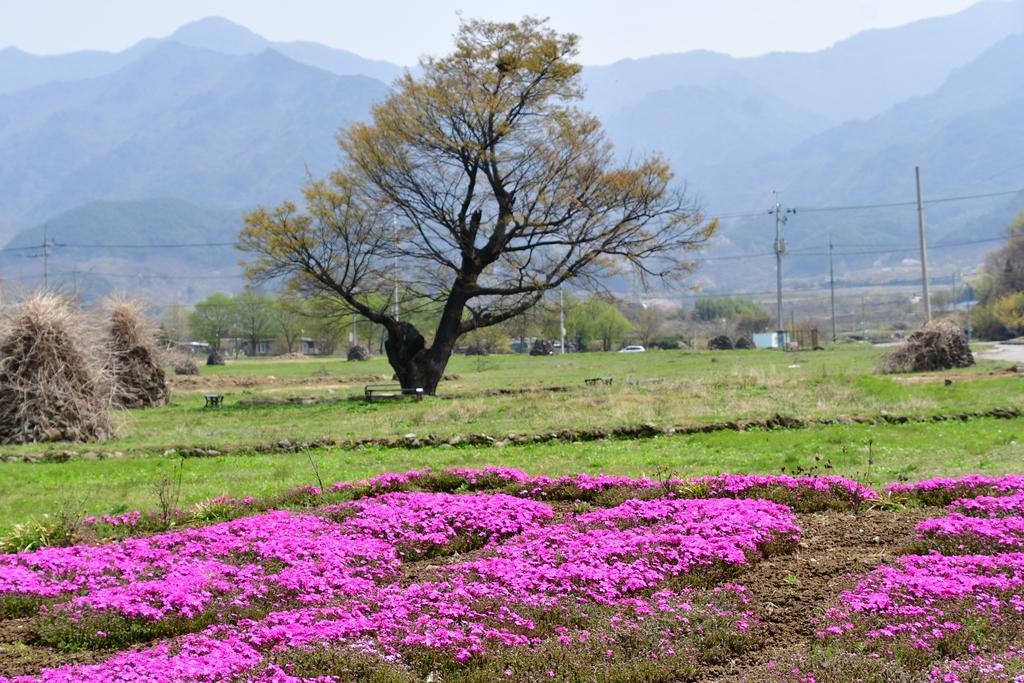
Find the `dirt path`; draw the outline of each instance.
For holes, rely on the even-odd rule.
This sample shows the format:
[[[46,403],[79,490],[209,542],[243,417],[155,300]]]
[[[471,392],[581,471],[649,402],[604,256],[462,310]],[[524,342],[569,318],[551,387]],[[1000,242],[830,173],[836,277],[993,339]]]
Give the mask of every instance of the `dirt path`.
[[[767,680],[768,663],[792,658],[808,651],[816,638],[815,633],[819,619],[841,591],[850,585],[853,578],[893,559],[902,553],[910,540],[917,521],[935,514],[935,510],[911,510],[896,512],[874,510],[855,514],[849,513],[799,514],[799,521],[804,537],[795,553],[769,559],[756,565],[737,578],[737,582],[747,587],[754,597],[753,606],[766,622],[767,638],[761,650],[748,653],[722,670],[711,672],[705,680],[736,682]]]
[[[977,353],[976,356],[981,359],[1012,362],[1017,363],[1024,363],[1024,345],[1018,344],[997,344],[992,345],[986,349]]]
[[[0,620],[0,676],[37,675],[41,669],[73,664],[95,663],[107,660],[117,652],[97,650],[73,652],[69,652],[32,643],[31,628],[32,618]]]

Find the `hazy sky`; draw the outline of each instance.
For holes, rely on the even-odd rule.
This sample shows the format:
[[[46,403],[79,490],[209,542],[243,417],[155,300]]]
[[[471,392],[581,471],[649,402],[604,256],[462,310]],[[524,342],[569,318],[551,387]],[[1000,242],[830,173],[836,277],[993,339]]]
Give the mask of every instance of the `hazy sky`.
[[[82,49],[120,50],[145,37],[168,35],[182,23],[215,14],[233,20],[272,40],[309,40],[351,50],[365,56],[410,65],[422,54],[442,54],[448,50],[459,10],[467,17],[514,19],[526,14],[550,17],[555,28],[582,35],[582,62],[602,65],[622,58],[706,48],[744,57],[779,50],[806,51],[820,49],[866,28],[894,26],[922,18],[952,13],[974,4],[977,0],[517,0],[501,3],[490,0],[259,0],[0,0],[0,47],[12,45],[31,52],[50,54]]]

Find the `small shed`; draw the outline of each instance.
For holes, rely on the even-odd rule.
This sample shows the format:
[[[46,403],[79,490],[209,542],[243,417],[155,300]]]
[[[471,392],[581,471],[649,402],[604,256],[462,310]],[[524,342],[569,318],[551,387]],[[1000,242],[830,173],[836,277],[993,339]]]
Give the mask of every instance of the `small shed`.
[[[753,343],[757,349],[772,349],[785,348],[790,340],[789,332],[768,332],[766,333],[758,333],[753,335]]]

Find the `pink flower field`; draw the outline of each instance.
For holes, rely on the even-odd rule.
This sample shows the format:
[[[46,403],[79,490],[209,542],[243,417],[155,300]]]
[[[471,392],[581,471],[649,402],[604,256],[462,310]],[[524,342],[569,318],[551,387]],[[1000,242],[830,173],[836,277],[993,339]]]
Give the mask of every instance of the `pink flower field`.
[[[109,681],[718,680],[1024,680],[1024,519],[1021,514],[1022,478],[937,480],[876,491],[844,478],[727,475],[668,481],[599,476],[533,477],[514,469],[410,471],[300,492],[287,510],[254,498],[214,502],[223,522],[179,513],[174,529],[153,533],[143,513],[92,518],[89,526],[113,540],[0,555],[0,620],[26,629],[25,647],[46,659],[1,659],[0,681]],[[893,528],[892,555],[872,550],[874,566],[834,575],[836,590],[811,620],[778,614],[773,605],[820,578],[828,556],[813,551],[824,538],[806,534],[806,523],[816,530],[823,521],[835,526]],[[920,511],[917,523],[894,522],[908,506]],[[851,552],[838,542],[836,554]]]

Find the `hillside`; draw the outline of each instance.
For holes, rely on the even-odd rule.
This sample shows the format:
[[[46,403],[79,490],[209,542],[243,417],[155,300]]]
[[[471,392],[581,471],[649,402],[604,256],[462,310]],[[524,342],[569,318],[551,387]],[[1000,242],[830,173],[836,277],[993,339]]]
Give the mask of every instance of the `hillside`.
[[[688,178],[698,169],[711,165],[748,161],[788,150],[806,139],[809,134],[827,129],[827,121],[819,116],[798,108],[740,77],[731,77],[714,84],[703,85],[681,85],[668,90],[655,92],[609,116],[605,124],[610,136],[622,151],[665,154],[679,173]]]
[[[0,217],[0,236],[79,204],[96,199],[141,199],[156,196],[174,196],[205,205],[238,208],[293,196],[308,172],[322,173],[333,165],[337,152],[330,139],[341,126],[367,115],[371,104],[384,96],[387,86],[370,78],[338,76],[297,63],[271,50],[244,56],[226,55],[170,42],[164,43],[138,61],[108,76],[69,83],[54,83],[0,98]]]
[[[791,107],[812,113],[835,124],[854,119],[870,118],[911,97],[928,94],[941,85],[953,70],[971,61],[993,45],[1012,34],[1024,32],[1024,0],[985,0],[957,14],[914,22],[900,27],[862,32],[827,49],[809,53],[774,53],[752,58],[736,58],[704,50],[621,61],[605,66],[588,67],[584,73],[588,106],[601,116],[609,116],[623,108],[634,105],[652,94],[685,85],[708,86],[741,78],[788,102]]]
[[[704,51],[667,55],[584,69],[585,106],[600,114],[621,155],[661,152],[712,215],[749,214],[726,220],[710,257],[769,252],[775,224],[766,212],[776,189],[786,205],[802,208],[909,202],[914,199],[913,166],[923,166],[927,199],[1024,187],[1024,118],[1024,69],[1024,0],[986,0],[960,13],[886,30],[864,32],[821,52],[740,59]],[[210,18],[185,25],[167,39],[148,39],[121,53],[85,53],[39,58],[11,49],[0,51],[0,91],[17,87],[0,98],[0,241],[67,210],[101,200],[134,203],[138,211],[163,211],[166,207],[146,202],[155,197],[174,198],[235,216],[248,207],[295,197],[308,173],[320,175],[338,162],[332,136],[346,123],[367,118],[371,105],[388,93],[383,81],[338,73],[369,73],[389,80],[400,68],[313,43],[275,43],[224,19]],[[915,255],[916,219],[912,205],[861,211],[800,211],[785,228],[791,251],[786,274],[812,278],[824,271],[822,252],[830,232],[865,253],[837,255],[843,270],[885,266]],[[1009,195],[986,200],[928,206],[928,223],[932,244],[963,242],[965,233],[982,239],[998,235],[1023,202]],[[699,274],[705,285],[727,287],[765,281],[771,259],[734,269],[735,262],[712,262]],[[985,245],[938,253],[935,259],[968,264],[989,247]],[[204,267],[234,268],[234,255],[214,256]],[[138,216],[141,234],[157,221]],[[97,239],[108,233],[97,223]]]
[[[1024,62],[1024,34],[1007,38],[952,75],[939,89],[927,96],[912,99],[869,121],[848,123],[813,137],[790,151],[752,164],[724,165],[708,172],[696,184],[712,193],[709,203],[725,214],[733,208],[768,204],[772,188],[780,190],[788,206],[805,207],[910,202],[915,198],[913,167],[922,166],[926,199],[989,193],[994,190],[1024,188],[1024,116],[1024,72],[1017,66]],[[916,214],[912,206],[798,215],[787,224],[787,237],[794,248],[824,245],[826,233],[846,234],[845,242],[858,241],[871,244],[914,244],[916,237]],[[934,244],[999,236],[1016,208],[1024,208],[1024,198],[1001,197],[971,202],[940,204],[928,209],[929,233]],[[733,241],[768,247],[772,236],[768,216],[739,222],[726,232]],[[973,233],[965,237],[964,226],[987,223],[990,228],[983,234]]]
[[[66,291],[77,290],[89,301],[118,290],[128,289],[139,294],[152,294],[155,299],[166,300],[176,297],[188,301],[222,288],[235,288],[240,284],[238,261],[240,255],[230,246],[199,246],[163,248],[159,245],[221,245],[234,242],[241,222],[241,212],[202,208],[179,199],[150,199],[130,202],[92,201],[45,221],[45,236],[54,243],[49,265],[52,284]],[[44,224],[20,231],[0,254],[0,263],[6,279],[27,287],[35,287],[42,279],[43,264],[35,247],[44,241]],[[131,245],[114,249],[107,245]]]
[[[308,42],[276,42],[268,40],[239,25],[218,17],[209,17],[184,25],[165,39],[147,38],[121,52],[81,51],[58,55],[34,55],[12,47],[0,50],[0,94],[9,93],[56,81],[66,82],[108,75],[144,57],[167,41],[231,55],[250,55],[272,49],[300,63],[326,70],[339,75],[359,75],[389,82],[401,73],[402,67],[385,61],[367,59],[348,51]]]

